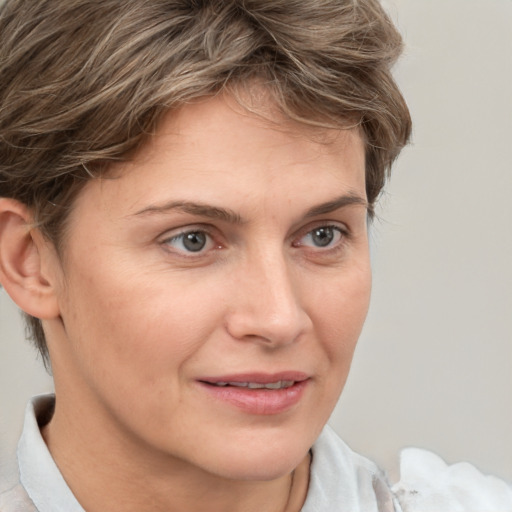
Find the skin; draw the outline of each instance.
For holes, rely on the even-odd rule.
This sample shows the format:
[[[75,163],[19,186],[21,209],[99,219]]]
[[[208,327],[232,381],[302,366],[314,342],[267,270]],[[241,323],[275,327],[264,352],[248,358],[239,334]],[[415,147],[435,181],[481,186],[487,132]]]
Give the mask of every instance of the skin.
[[[272,123],[242,111],[229,97],[221,96],[186,106],[164,120],[153,139],[129,162],[118,165],[109,178],[90,181],[81,192],[70,216],[62,259],[49,248],[38,251],[44,258],[42,266],[55,306],[43,321],[49,344],[57,398],[55,415],[43,432],[48,447],[72,490],[87,512],[104,510],[203,511],[207,501],[209,511],[299,511],[308,489],[309,450],[325,424],[343,388],[368,307],[371,283],[368,245],[363,142],[357,130],[312,132],[275,116]],[[308,382],[298,403],[279,414],[253,414],[211,397],[198,382],[203,377],[249,372],[272,373],[291,370],[306,373]],[[198,252],[186,251],[183,232],[206,232],[206,245]],[[332,235],[326,246],[318,244],[317,230]],[[178,201],[209,207],[165,208]]]

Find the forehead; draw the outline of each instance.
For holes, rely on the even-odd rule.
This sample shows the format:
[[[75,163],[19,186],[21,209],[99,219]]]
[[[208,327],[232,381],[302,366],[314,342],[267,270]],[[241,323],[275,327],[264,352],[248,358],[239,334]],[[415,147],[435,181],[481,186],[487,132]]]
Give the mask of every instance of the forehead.
[[[252,104],[250,111],[227,94],[204,99],[187,105],[165,115],[156,132],[139,151],[133,160],[132,167],[147,163],[153,163],[163,157],[182,159],[186,157],[192,162],[196,157],[213,163],[225,157],[231,160],[241,160],[245,166],[251,165],[251,158],[269,159],[280,150],[287,147],[293,147],[293,152],[289,155],[294,163],[310,160],[317,156],[332,158],[333,162],[341,158],[345,160],[356,151],[359,157],[359,167],[364,156],[364,144],[361,130],[357,127],[350,129],[336,129],[305,125],[286,118],[275,108],[270,99],[261,99],[258,105]]]
[[[279,200],[301,201],[304,196],[324,196],[354,193],[366,200],[364,168],[364,145],[359,129],[336,130],[306,126],[289,120],[272,110],[272,106],[264,104],[258,113],[249,112],[232,98],[224,95],[192,103],[167,114],[162,120],[154,134],[130,161],[117,164],[112,170],[113,179],[90,183],[86,188],[97,188],[105,193],[103,207],[113,207],[112,193],[123,199],[124,205],[134,210],[145,207],[148,203],[169,200],[172,195],[184,200],[192,193],[196,200],[216,204],[239,198],[233,206],[242,206],[248,200],[263,204],[272,197]]]

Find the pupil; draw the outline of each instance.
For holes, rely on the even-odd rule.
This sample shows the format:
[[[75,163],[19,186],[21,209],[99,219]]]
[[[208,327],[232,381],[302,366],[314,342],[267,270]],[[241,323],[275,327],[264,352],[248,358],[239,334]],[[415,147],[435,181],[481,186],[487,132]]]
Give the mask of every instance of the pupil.
[[[314,230],[312,237],[315,244],[320,247],[324,247],[328,245],[332,242],[334,236],[333,229],[328,227],[318,228],[318,229]]]
[[[192,233],[187,233],[184,237],[183,243],[186,249],[192,252],[197,252],[204,248],[206,241],[206,237],[204,233],[198,232],[190,232]]]

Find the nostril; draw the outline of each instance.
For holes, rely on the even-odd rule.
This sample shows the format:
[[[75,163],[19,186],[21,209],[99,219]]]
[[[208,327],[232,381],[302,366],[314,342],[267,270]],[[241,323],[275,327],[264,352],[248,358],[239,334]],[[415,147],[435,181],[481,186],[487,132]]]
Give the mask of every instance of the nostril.
[[[230,336],[237,340],[255,342],[271,346],[286,345],[296,342],[307,329],[308,319],[306,313],[294,315],[293,317],[266,318],[255,314],[240,311],[231,315],[226,324],[226,329]]]
[[[294,343],[308,327],[311,322],[302,305],[303,296],[299,296],[298,290],[303,290],[302,282],[300,287],[296,284],[297,275],[290,270],[288,261],[283,256],[281,251],[272,257],[267,249],[264,254],[260,252],[253,253],[241,268],[229,312],[226,316],[226,330],[234,339],[262,343],[269,345],[280,345]]]

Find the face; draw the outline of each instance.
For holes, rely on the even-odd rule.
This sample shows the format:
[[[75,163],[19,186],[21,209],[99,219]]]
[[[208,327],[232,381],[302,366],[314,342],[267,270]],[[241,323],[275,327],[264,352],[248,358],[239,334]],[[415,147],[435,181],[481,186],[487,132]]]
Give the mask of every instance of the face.
[[[101,422],[103,436],[144,453],[232,479],[270,479],[291,471],[306,454],[326,422],[343,387],[368,306],[370,285],[363,142],[356,131],[314,133],[276,118],[273,124],[238,109],[228,98],[217,98],[189,105],[165,119],[152,141],[130,162],[118,167],[113,178],[89,181],[79,196],[70,218],[62,265],[62,286],[58,292],[62,324],[50,341],[58,404],[80,403],[80,423]]]

